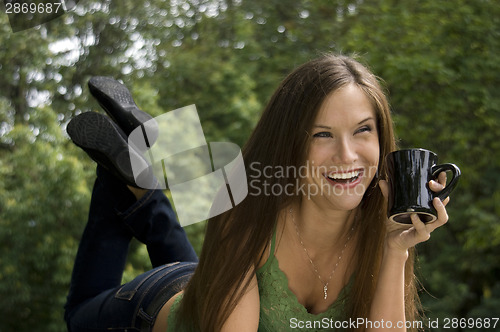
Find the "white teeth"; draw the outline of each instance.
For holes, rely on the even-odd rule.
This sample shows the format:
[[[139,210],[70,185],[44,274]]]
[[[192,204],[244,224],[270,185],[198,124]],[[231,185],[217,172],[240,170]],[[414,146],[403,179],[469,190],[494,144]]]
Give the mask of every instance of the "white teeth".
[[[330,178],[336,180],[342,180],[354,178],[359,176],[360,172],[360,171],[356,170],[358,171],[353,171],[345,173],[334,173],[327,176]]]

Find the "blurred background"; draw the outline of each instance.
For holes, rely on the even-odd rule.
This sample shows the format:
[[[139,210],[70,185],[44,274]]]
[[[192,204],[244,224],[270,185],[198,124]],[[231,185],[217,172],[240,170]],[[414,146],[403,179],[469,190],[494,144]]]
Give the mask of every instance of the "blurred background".
[[[71,143],[64,130],[71,117],[82,112],[99,110],[97,103],[90,97],[86,82],[94,75],[109,75],[121,80],[129,87],[138,105],[154,116],[195,103],[208,141],[228,141],[243,145],[271,94],[285,75],[298,65],[324,52],[356,53],[385,82],[393,112],[400,147],[423,147],[437,152],[441,162],[455,162],[463,174],[448,209],[451,221],[433,234],[430,242],[418,246],[419,276],[422,286],[421,297],[429,319],[499,317],[500,292],[500,3],[496,0],[198,0],[100,0],[81,0],[66,13],[38,26],[14,32],[6,14],[0,13],[0,331],[64,331],[63,308],[78,243],[86,220],[95,166],[85,154]],[[124,276],[124,282],[150,267],[145,247],[134,241]],[[204,222],[185,227],[198,252],[203,240]],[[457,327],[451,330],[475,330]]]

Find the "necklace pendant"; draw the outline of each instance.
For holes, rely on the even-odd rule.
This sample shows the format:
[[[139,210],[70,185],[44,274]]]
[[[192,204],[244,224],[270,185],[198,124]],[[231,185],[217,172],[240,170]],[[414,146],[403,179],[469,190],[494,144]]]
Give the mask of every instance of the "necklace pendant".
[[[328,299],[327,298],[327,285],[325,285],[323,289],[324,291],[324,300]]]

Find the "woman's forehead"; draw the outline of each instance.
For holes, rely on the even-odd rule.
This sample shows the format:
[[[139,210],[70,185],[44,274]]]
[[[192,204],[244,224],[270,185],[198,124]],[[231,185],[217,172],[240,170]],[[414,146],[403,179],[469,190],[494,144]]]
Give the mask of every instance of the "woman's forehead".
[[[350,84],[331,93],[327,96],[320,107],[320,108],[313,124],[315,126],[333,126],[354,125],[362,122],[370,118],[376,119],[375,110],[370,100],[366,95],[364,91],[355,85]]]

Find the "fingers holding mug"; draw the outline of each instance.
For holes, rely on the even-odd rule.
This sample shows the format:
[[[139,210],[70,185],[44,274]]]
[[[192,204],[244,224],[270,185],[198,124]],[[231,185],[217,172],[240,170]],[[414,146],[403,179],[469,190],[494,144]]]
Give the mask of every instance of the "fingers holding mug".
[[[429,182],[429,186],[431,190],[435,192],[439,192],[443,190],[446,186],[447,180],[447,176],[446,172],[442,171],[444,172],[440,172],[436,180],[432,180]],[[449,203],[450,199],[449,195],[442,201],[444,205],[445,206]]]
[[[447,173],[445,172],[440,172],[437,179],[439,184],[443,185],[442,186],[442,188],[443,190],[446,185],[447,177]]]
[[[429,225],[431,224],[426,224],[419,218],[418,214],[413,213],[410,217],[414,228],[416,233],[417,243],[423,242],[428,240],[430,238],[430,234],[435,228],[430,229]]]
[[[445,207],[445,202],[441,200],[437,197],[433,199],[433,205],[437,212],[437,216],[438,218],[433,222],[427,224],[428,230],[431,232],[435,230],[437,228],[447,223],[448,219],[449,219],[446,208]]]

